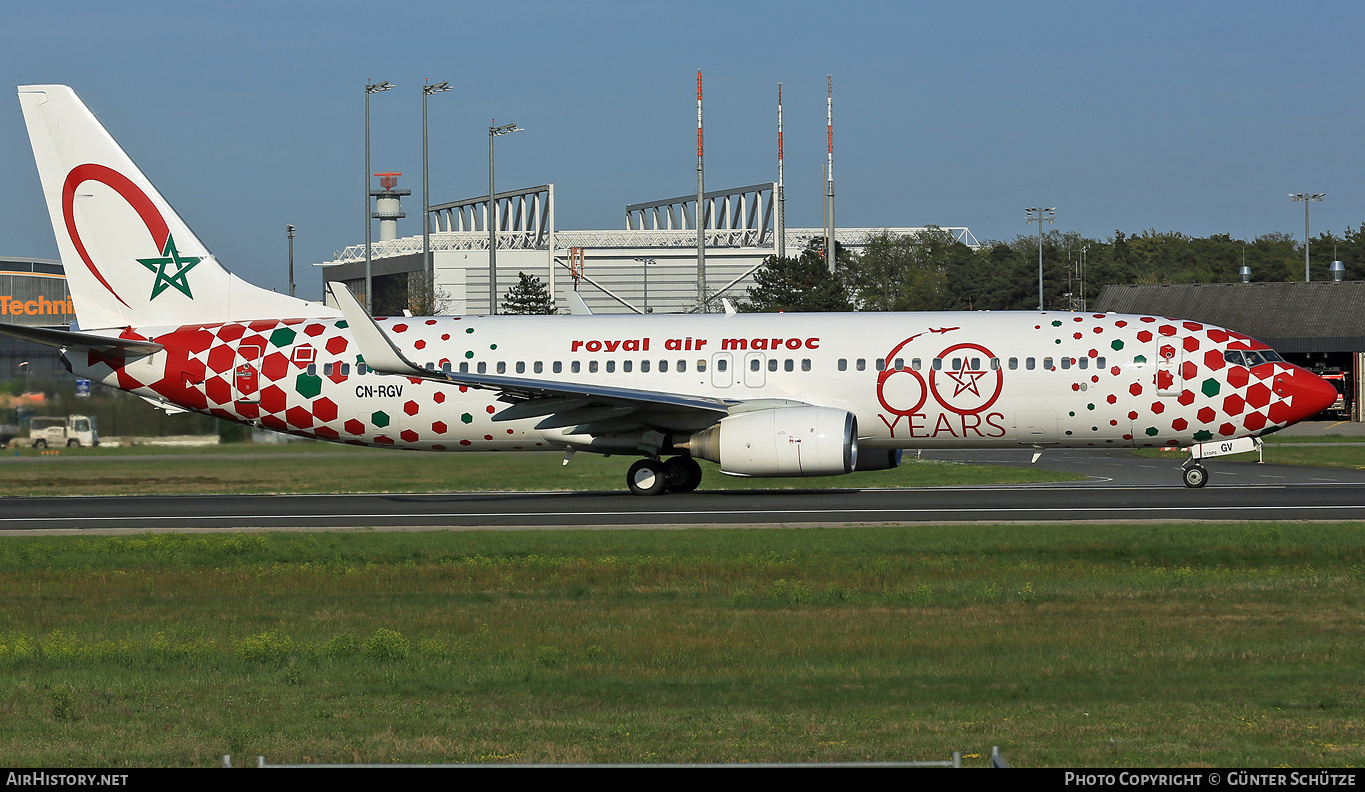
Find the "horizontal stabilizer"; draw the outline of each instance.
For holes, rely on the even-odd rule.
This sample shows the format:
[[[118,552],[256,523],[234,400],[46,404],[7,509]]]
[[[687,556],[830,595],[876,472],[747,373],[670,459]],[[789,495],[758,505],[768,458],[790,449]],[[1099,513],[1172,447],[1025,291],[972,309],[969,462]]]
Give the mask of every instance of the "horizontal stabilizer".
[[[138,357],[152,354],[163,349],[162,345],[151,341],[110,337],[90,333],[6,324],[0,324],[0,333],[43,345],[65,349],[81,349],[90,351],[106,357]]]

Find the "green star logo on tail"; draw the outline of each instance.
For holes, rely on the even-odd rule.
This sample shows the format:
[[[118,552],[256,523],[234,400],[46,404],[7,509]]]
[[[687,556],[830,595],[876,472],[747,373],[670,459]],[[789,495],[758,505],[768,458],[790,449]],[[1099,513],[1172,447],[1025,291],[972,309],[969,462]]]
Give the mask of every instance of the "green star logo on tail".
[[[168,233],[165,245],[159,258],[137,259],[139,263],[157,275],[153,286],[149,300],[154,299],[168,288],[172,286],[192,300],[193,296],[187,280],[187,273],[204,258],[183,256],[178,253],[172,236]],[[176,271],[168,274],[167,270],[172,264]]]

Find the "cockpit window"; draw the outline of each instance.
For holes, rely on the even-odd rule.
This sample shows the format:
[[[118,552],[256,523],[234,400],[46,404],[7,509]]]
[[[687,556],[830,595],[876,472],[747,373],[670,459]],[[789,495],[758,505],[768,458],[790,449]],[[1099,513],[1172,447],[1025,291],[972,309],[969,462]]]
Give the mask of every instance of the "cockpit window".
[[[1284,362],[1282,357],[1275,350],[1267,349],[1263,350],[1226,350],[1223,357],[1227,363],[1251,368],[1267,363]]]

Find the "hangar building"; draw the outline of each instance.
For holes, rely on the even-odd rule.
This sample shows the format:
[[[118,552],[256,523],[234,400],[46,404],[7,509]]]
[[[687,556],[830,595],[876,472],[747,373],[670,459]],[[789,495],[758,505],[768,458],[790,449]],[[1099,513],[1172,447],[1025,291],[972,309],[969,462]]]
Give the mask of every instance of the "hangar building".
[[[622,229],[577,231],[556,229],[553,184],[496,194],[494,201],[498,227],[496,253],[498,301],[518,280],[518,271],[541,278],[563,311],[565,293],[575,290],[594,313],[674,313],[698,310],[696,195],[626,205]],[[764,183],[703,194],[707,310],[721,311],[720,298],[741,299],[765,259],[781,250],[788,256],[798,256],[809,240],[825,238],[822,228],[780,228],[774,203],[777,183]],[[430,206],[430,243],[437,290],[448,297],[440,313],[475,315],[489,313],[489,199],[485,196]],[[371,276],[378,301],[395,292],[407,293],[408,277],[422,273],[423,236],[397,236],[398,197],[408,193],[385,182],[386,190],[376,190],[380,236],[371,246]],[[348,246],[330,261],[320,262],[326,281],[343,281],[362,302],[365,289],[365,244]],[[838,228],[835,235],[838,245],[857,250],[877,233],[912,234],[923,228]],[[979,244],[967,227],[940,226],[958,240],[973,246]]]
[[[1093,306],[1100,312],[1134,313],[1179,318],[1221,326],[1250,336],[1272,347],[1290,362],[1300,365],[1332,380],[1343,394],[1343,406],[1352,421],[1362,421],[1362,380],[1365,369],[1365,281],[1324,281],[1316,282],[1269,282],[1143,286],[1107,286]]]
[[[61,262],[50,260],[18,257],[0,257],[0,321],[12,324],[66,328],[76,320]],[[64,372],[56,349],[0,335],[0,379]],[[26,368],[20,366],[26,362],[30,365]]]

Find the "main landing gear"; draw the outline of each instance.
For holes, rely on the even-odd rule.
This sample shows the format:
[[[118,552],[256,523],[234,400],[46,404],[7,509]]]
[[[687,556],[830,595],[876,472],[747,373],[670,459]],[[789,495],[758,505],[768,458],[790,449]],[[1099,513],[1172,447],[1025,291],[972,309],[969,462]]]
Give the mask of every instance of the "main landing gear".
[[[666,491],[673,492],[692,492],[700,484],[702,476],[700,465],[691,457],[679,456],[663,461],[651,458],[638,460],[631,466],[627,475],[627,484],[632,493],[638,495],[657,495]]]

